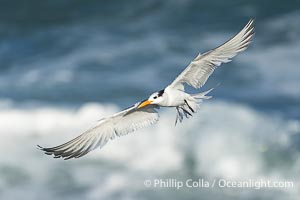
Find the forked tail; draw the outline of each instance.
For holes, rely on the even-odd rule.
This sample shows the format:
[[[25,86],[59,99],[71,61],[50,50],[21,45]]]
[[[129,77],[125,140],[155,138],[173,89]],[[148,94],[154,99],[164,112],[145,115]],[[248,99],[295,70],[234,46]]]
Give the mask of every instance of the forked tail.
[[[206,99],[204,100],[209,99],[213,96],[204,96],[213,90],[215,88],[212,88],[208,90],[201,93],[192,94],[191,96],[194,98],[198,100],[201,100]]]

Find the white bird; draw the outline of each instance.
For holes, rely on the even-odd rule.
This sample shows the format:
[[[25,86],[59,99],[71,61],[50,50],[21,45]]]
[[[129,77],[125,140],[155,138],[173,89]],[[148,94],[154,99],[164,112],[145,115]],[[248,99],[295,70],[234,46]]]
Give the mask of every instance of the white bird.
[[[184,117],[188,118],[199,109],[199,105],[203,99],[207,99],[211,96],[206,96],[212,89],[201,93],[193,94],[189,94],[185,92],[184,84],[187,84],[195,88],[199,88],[203,86],[209,77],[217,67],[224,63],[230,62],[233,57],[247,48],[253,37],[254,33],[254,21],[252,18],[242,30],[229,40],[220,46],[203,54],[199,54],[171,84],[164,89],[154,93],[146,100],[137,103],[131,107],[109,117],[101,119],[95,127],[87,131],[70,141],[58,146],[50,148],[45,148],[38,146],[45,154],[52,155],[56,158],[62,157],[63,159],[78,158],[99,147],[103,147],[108,141],[113,139],[117,136],[125,135],[138,129],[146,127],[155,123],[159,120],[159,116],[156,110],[160,107],[176,107],[177,113],[175,125],[179,119],[180,123]]]

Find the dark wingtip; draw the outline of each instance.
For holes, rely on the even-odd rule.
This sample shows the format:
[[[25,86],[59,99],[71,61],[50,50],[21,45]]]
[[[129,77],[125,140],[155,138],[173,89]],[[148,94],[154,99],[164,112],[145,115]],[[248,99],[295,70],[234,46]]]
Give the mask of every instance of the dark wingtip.
[[[43,151],[44,154],[47,155],[53,155],[53,158],[62,158],[64,160],[68,160],[73,158],[77,158],[73,156],[65,156],[57,154],[56,153],[52,151],[47,148],[45,148],[39,145],[37,145],[37,149]]]
[[[53,155],[54,153],[47,150],[47,148],[45,148],[39,145],[37,145],[37,149],[43,151],[45,155]],[[54,158],[58,158],[61,156],[55,156],[54,154]]]
[[[61,156],[59,155],[57,155],[52,158],[61,158]]]

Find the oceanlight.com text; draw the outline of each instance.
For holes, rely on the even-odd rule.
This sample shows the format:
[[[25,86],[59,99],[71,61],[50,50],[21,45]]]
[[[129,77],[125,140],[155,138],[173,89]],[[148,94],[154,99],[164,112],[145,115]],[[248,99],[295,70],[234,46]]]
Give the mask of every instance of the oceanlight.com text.
[[[247,189],[245,188],[260,190],[258,189],[263,189],[282,188],[280,189],[289,188],[294,188],[294,183],[293,181],[289,181],[283,180],[285,181],[272,180],[256,179],[238,180],[216,179],[211,180],[207,180],[202,178],[198,179],[192,179],[180,180],[172,178],[166,179],[162,179],[156,178],[158,179],[150,179],[144,180],[144,186],[146,187],[159,188],[173,188],[177,189],[186,188],[236,188]]]

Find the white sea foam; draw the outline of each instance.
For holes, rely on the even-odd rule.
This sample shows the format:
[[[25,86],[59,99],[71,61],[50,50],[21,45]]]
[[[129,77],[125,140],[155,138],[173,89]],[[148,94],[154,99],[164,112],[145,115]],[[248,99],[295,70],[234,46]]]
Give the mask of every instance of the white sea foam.
[[[158,161],[167,163],[169,159],[165,159],[163,155],[171,157],[181,157],[177,147],[181,141],[188,142],[192,139],[194,140],[191,146],[198,152],[199,159],[206,160],[207,165],[210,160],[218,161],[223,159],[215,159],[212,155],[216,154],[226,158],[225,154],[219,154],[220,151],[227,154],[225,149],[229,150],[228,155],[232,151],[242,155],[246,152],[249,152],[248,158],[252,156],[253,151],[247,151],[250,149],[258,151],[262,148],[267,148],[265,142],[288,146],[291,132],[296,133],[300,131],[296,121],[285,121],[277,117],[268,116],[259,113],[247,107],[239,105],[219,102],[205,104],[200,112],[193,119],[187,120],[175,128],[173,111],[163,112],[159,123],[153,127],[141,130],[111,142],[103,149],[91,153],[88,157],[93,158],[128,160],[132,157],[139,158],[130,164],[139,168],[140,165],[148,166],[151,170]],[[63,142],[67,139],[77,135],[94,124],[101,118],[109,115],[119,110],[114,105],[87,104],[76,110],[65,109],[52,107],[41,107],[33,109],[7,108],[0,111],[0,119],[1,123],[0,127],[2,139],[6,135],[12,137],[19,137],[22,135],[39,135],[43,144],[46,137],[49,140],[45,146],[52,145]],[[220,165],[212,165],[221,169],[211,173],[222,173],[219,175],[232,175],[222,167],[230,163],[231,157],[227,161]],[[240,176],[248,168],[243,168],[241,172],[235,170],[234,175]],[[180,159],[176,158],[176,163],[181,163]],[[153,152],[148,155],[148,150]],[[208,154],[211,159],[205,157]],[[209,169],[214,169],[210,167],[203,167]],[[248,167],[252,168],[250,162]],[[205,166],[205,162],[200,165]],[[276,137],[269,137],[275,135]]]
[[[68,184],[78,186],[83,185],[90,188],[87,195],[92,199],[109,196],[122,189],[125,184],[142,186],[142,179],[146,177],[160,176],[173,172],[186,170],[185,158],[191,151],[195,164],[195,170],[197,174],[208,177],[221,177],[235,179],[247,178],[282,179],[280,180],[291,179],[298,185],[300,177],[295,175],[299,168],[300,160],[297,152],[290,150],[293,143],[293,138],[299,134],[300,127],[298,121],[283,119],[279,116],[271,116],[258,112],[247,106],[223,102],[214,101],[206,102],[197,115],[181,124],[174,126],[175,112],[162,109],[160,122],[156,125],[136,132],[110,142],[102,149],[93,151],[84,158],[68,161],[57,160],[43,154],[34,148],[35,144],[46,146],[57,145],[70,139],[91,126],[99,119],[115,112],[119,109],[112,105],[104,105],[92,103],[84,105],[78,109],[64,109],[55,107],[17,108],[10,104],[6,104],[0,112],[1,147],[8,151],[0,156],[1,163],[0,167],[18,168],[19,162],[22,161],[22,173],[33,186],[43,185],[46,189],[53,180],[56,185],[51,188],[60,187],[55,179],[61,178],[50,174],[58,174],[72,178]],[[10,178],[1,173],[0,188],[11,187],[9,182]],[[275,164],[268,161],[273,156],[276,160]],[[299,194],[292,189],[293,195]],[[286,160],[286,156],[293,160]],[[282,167],[283,163],[288,168]]]

